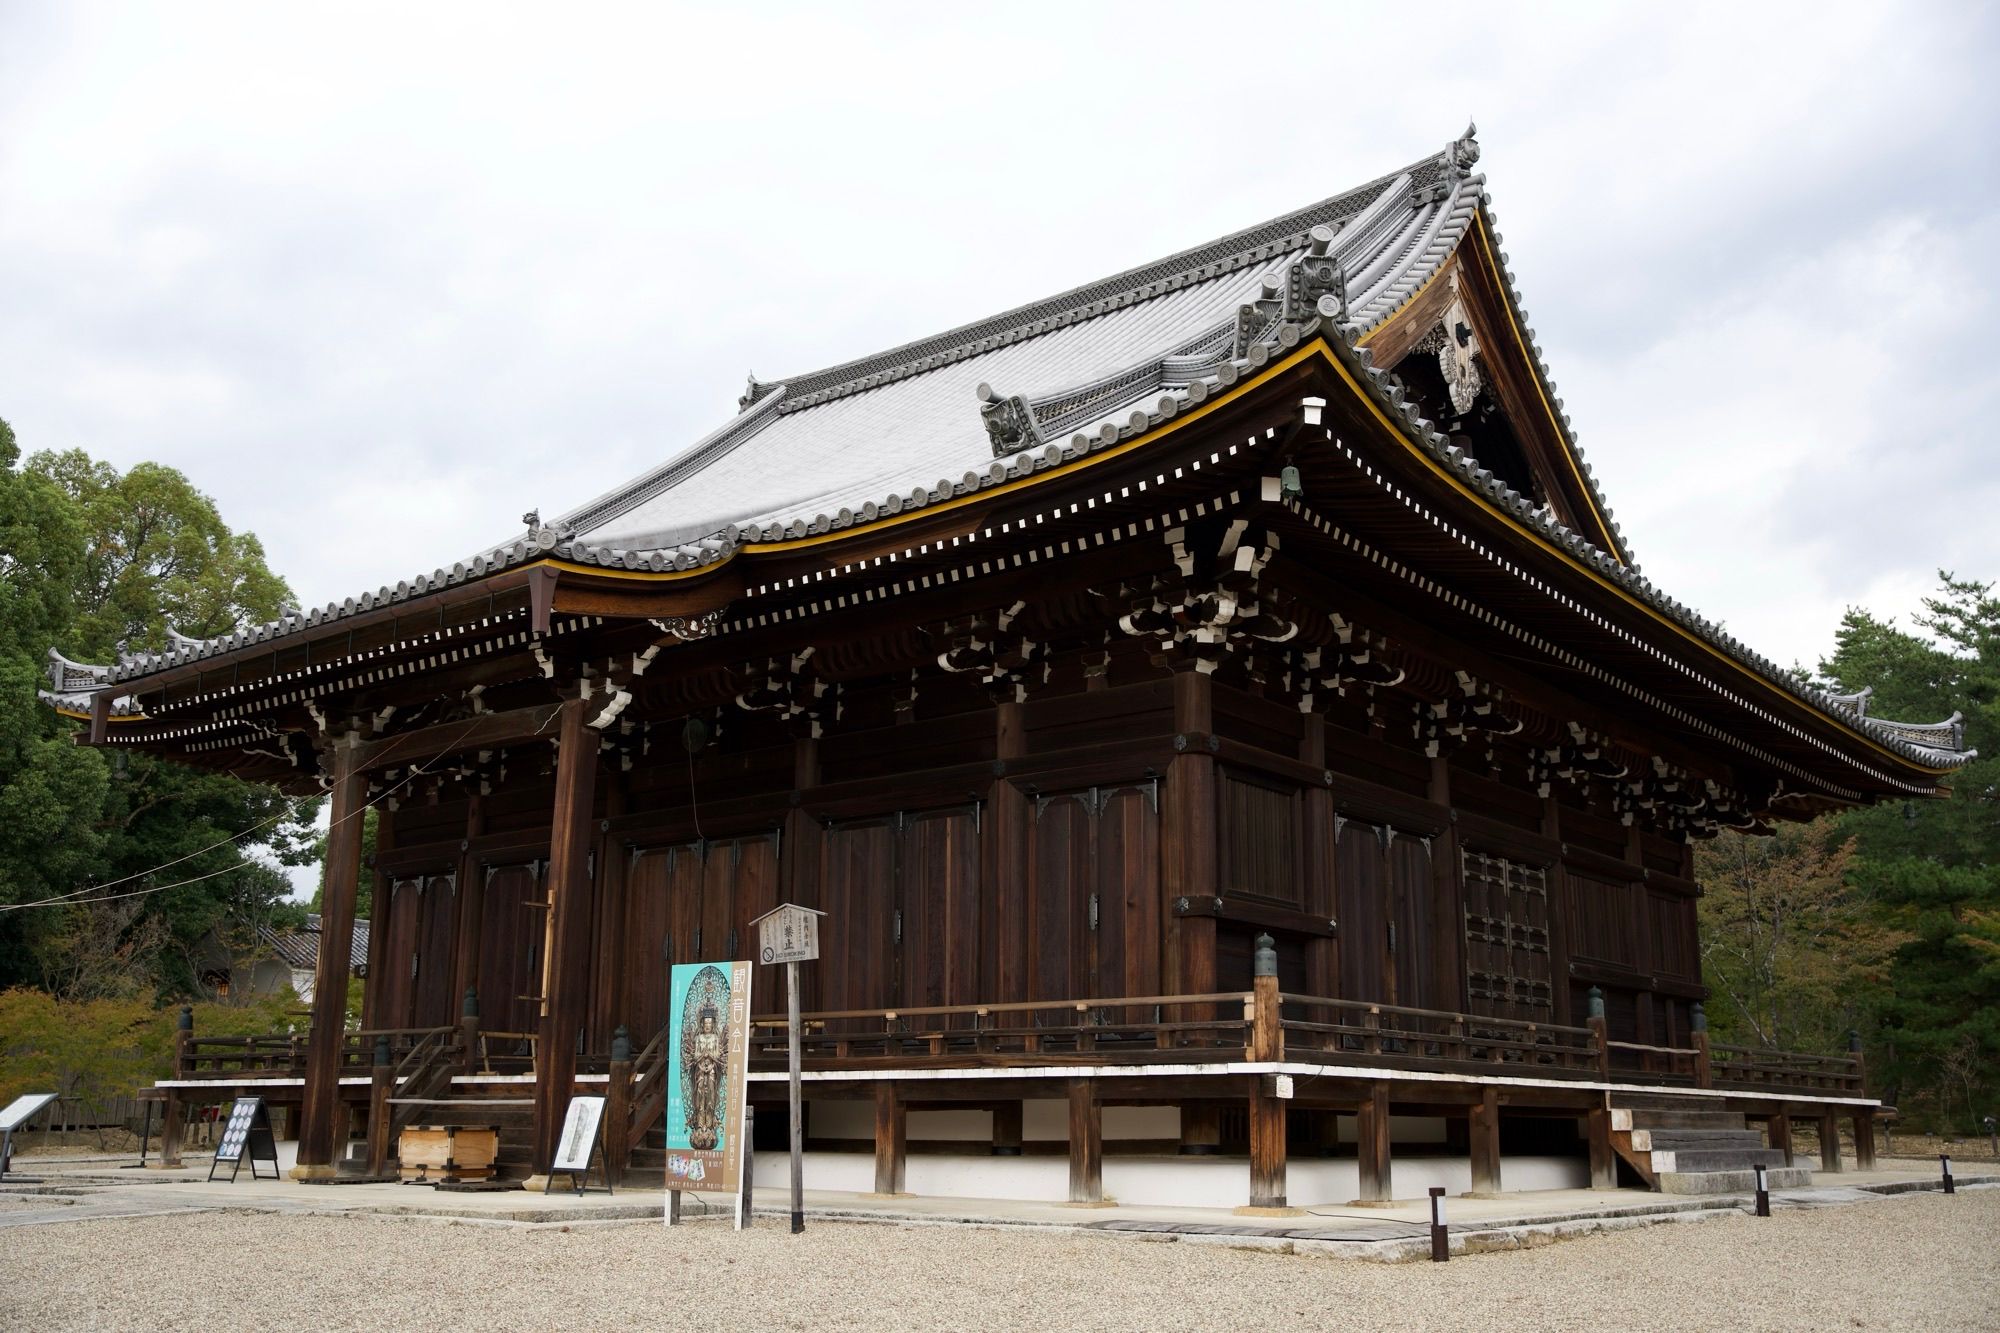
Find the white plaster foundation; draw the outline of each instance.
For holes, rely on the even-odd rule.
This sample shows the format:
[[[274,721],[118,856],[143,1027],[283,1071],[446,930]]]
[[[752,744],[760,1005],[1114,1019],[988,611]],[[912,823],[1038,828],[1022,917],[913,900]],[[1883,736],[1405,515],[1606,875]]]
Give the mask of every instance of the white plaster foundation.
[[[907,1156],[905,1188],[910,1193],[927,1197],[1062,1202],[1068,1199],[1068,1157],[1051,1153],[998,1158],[987,1154],[926,1153]],[[1105,1156],[1102,1185],[1109,1200],[1128,1205],[1231,1208],[1249,1204],[1249,1163],[1242,1157]],[[1292,1158],[1287,1171],[1287,1198],[1292,1206],[1346,1205],[1360,1194],[1355,1159]],[[1586,1159],[1542,1156],[1505,1156],[1502,1160],[1503,1187],[1509,1191],[1587,1188],[1590,1177]],[[1470,1190],[1470,1164],[1465,1157],[1426,1156],[1397,1158],[1392,1167],[1393,1192],[1397,1198],[1420,1198],[1435,1184],[1456,1195]],[[869,1152],[806,1152],[803,1181],[806,1189],[868,1194],[874,1187],[874,1158]],[[759,1181],[787,1179],[788,1159],[784,1152],[759,1152],[756,1169]]]

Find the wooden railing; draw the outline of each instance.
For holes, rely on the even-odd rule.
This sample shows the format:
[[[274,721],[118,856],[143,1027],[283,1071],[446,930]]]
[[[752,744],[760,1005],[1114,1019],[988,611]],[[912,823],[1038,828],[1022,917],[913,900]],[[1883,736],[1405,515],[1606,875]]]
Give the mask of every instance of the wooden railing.
[[[304,1068],[305,1038],[303,1034],[275,1034],[262,1036],[188,1037],[182,1042],[175,1067],[175,1077],[186,1079],[224,1079],[302,1075]]]
[[[1717,1044],[1710,1047],[1713,1086],[1724,1088],[1749,1090],[1822,1091],[1845,1096],[1864,1096],[1865,1070],[1861,1055],[1815,1055]]]
[[[1016,1057],[1112,1057],[1126,1062],[1182,1061],[1204,1057],[1241,1058],[1250,1040],[1252,995],[1246,991],[1205,994],[830,1011],[802,1014],[802,1059],[809,1064],[861,1065],[965,1058],[1002,1061]],[[754,1065],[783,1068],[787,1046],[787,1019],[779,1014],[752,1017],[750,1057]]]
[[[1284,1055],[1289,1058],[1307,1057],[1430,1070],[1491,1073],[1499,1069],[1540,1076],[1590,1077],[1599,1074],[1601,1062],[1591,1029],[1286,993],[1278,996]]]

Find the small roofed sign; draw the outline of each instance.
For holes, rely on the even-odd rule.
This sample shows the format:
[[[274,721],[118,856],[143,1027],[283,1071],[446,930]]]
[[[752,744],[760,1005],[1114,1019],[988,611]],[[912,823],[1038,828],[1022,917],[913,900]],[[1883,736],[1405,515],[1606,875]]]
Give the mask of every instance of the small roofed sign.
[[[784,904],[758,918],[755,923],[758,929],[759,962],[770,964],[816,960],[819,956],[818,927],[823,912],[793,904]]]

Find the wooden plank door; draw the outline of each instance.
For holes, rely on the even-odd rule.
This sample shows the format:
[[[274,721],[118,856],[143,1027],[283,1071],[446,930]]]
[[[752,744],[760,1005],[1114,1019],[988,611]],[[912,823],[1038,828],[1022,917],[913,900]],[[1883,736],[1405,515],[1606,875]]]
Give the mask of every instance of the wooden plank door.
[[[1088,928],[1089,897],[1096,887],[1097,863],[1093,790],[1038,796],[1034,818],[1026,915],[1029,925],[1025,998],[1036,1000],[1068,1000],[1087,998],[1092,987],[1089,975]]]
[[[1099,790],[1095,815],[1097,928],[1094,934],[1093,997],[1160,995],[1163,901],[1159,849],[1158,793],[1154,783]],[[1122,1014],[1125,1021],[1140,1019],[1141,1013]]]
[[[816,1010],[885,1009],[896,1005],[894,926],[898,839],[897,820],[892,816],[830,823],[820,837],[821,908],[828,913],[821,923],[821,965],[804,970],[817,990]]]
[[[420,933],[423,880],[418,877],[396,879],[392,884],[386,912],[378,911],[377,916],[385,933],[381,957],[383,972],[379,1002],[375,1011],[378,1024],[384,1028],[402,1028],[411,1026]]]
[[[544,869],[539,861],[487,867],[485,875],[479,972],[476,986],[480,1008],[480,1025],[483,1030],[532,1033],[538,1028],[546,913],[539,905]]]
[[[452,995],[457,912],[457,900],[454,876],[438,875],[427,878],[422,885],[417,928],[416,972],[413,982],[414,992],[409,1026],[416,1027],[440,1027],[455,1024],[461,1008]]]
[[[1372,1003],[1391,1003],[1388,936],[1390,920],[1382,828],[1359,821],[1340,820],[1336,846],[1336,888],[1341,998]]]
[[[903,818],[897,869],[901,935],[898,952],[899,1004],[913,1007],[978,1003],[980,853],[979,808],[965,806],[913,813]]]

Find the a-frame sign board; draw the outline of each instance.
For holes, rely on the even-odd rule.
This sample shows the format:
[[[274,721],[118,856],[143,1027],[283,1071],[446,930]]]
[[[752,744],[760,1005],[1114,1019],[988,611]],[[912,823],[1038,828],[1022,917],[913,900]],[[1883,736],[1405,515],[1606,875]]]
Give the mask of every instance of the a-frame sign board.
[[[208,1177],[212,1181],[218,1166],[226,1161],[233,1165],[229,1180],[234,1181],[246,1156],[251,1164],[253,1179],[260,1178],[257,1162],[267,1162],[273,1167],[273,1180],[281,1177],[271,1122],[263,1097],[246,1096],[235,1099],[215,1150]]]
[[[58,1093],[35,1093],[21,1095],[0,1111],[0,1179],[4,1177],[11,1164],[11,1138],[14,1130],[25,1125],[50,1104],[58,1100]]]
[[[606,1099],[602,1096],[587,1095],[571,1097],[553,1163],[543,1187],[546,1195],[558,1174],[567,1175],[575,1193],[588,1193],[587,1178],[593,1158],[597,1162],[604,1178],[606,1194],[613,1193],[605,1141],[603,1115]]]

